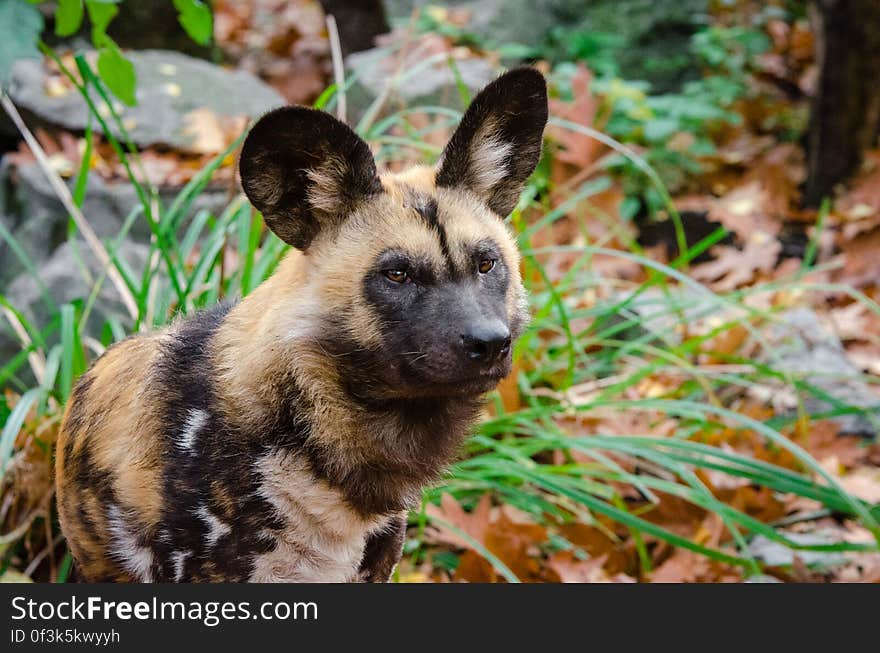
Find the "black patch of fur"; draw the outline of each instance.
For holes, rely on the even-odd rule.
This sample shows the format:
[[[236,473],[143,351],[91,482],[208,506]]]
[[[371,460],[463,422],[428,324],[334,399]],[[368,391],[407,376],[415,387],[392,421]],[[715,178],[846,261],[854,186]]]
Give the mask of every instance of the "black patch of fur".
[[[548,117],[547,84],[540,73],[530,68],[519,68],[508,72],[489,84],[476,96],[464,115],[460,124],[444,150],[440,169],[435,180],[439,187],[471,187],[474,175],[471,157],[474,142],[484,125],[491,122],[494,128],[489,135],[513,146],[505,163],[506,176],[482,198],[492,211],[503,217],[507,216],[515,206],[523,185],[540,161],[543,131]]]
[[[342,219],[363,199],[382,192],[373,157],[368,145],[346,125],[324,112],[303,107],[284,107],[264,115],[251,130],[242,148],[239,164],[243,188],[253,205],[262,212],[267,225],[284,241],[300,249],[305,249],[321,229],[327,227],[329,222]],[[334,158],[341,165],[340,169],[331,168],[336,175],[332,199],[336,206],[327,212],[310,204],[308,171],[320,169]]]
[[[405,538],[407,522],[405,518],[400,517],[393,520],[384,530],[374,534],[368,539],[360,566],[360,574],[363,581],[374,583],[386,583],[401,557]]]
[[[254,556],[269,551],[275,546],[270,534],[283,527],[272,506],[257,493],[260,480],[253,463],[270,449],[263,438],[241,432],[226,422],[217,408],[211,347],[212,339],[230,308],[222,305],[187,320],[180,326],[172,343],[166,345],[154,371],[157,397],[163,407],[165,462],[163,487],[164,509],[157,535],[151,543],[158,563],[158,580],[174,580],[174,552],[187,552],[181,580],[221,580],[237,582],[245,581],[251,575]],[[191,450],[181,448],[179,439],[191,410],[203,410],[209,417],[198,431]],[[210,547],[205,543],[210,525],[196,513],[203,507],[229,527],[230,531]]]

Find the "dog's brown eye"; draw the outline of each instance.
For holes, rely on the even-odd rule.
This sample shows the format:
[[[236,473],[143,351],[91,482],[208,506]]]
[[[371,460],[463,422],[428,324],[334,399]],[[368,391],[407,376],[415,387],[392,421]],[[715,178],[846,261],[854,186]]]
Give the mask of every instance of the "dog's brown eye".
[[[478,270],[481,274],[485,274],[491,271],[495,266],[497,260],[491,259],[484,259],[479,262]]]
[[[406,271],[402,270],[385,270],[384,275],[390,280],[396,283],[405,283],[408,279],[408,275]]]

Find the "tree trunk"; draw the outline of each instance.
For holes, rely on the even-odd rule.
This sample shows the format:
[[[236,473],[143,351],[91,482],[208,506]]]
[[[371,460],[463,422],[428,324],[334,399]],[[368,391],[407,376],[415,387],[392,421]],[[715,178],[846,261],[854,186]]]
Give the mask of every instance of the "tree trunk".
[[[373,47],[375,37],[390,30],[386,17],[382,0],[320,0],[325,14],[332,14],[336,21],[339,34],[341,49],[344,57],[353,52],[362,51]]]
[[[812,104],[808,140],[808,176],[805,189],[805,202],[812,207],[818,205],[824,197],[830,196],[838,183],[842,182],[859,169],[864,151],[875,145],[880,125],[880,0],[815,0],[813,11],[817,46],[817,57],[820,68],[818,87]]]

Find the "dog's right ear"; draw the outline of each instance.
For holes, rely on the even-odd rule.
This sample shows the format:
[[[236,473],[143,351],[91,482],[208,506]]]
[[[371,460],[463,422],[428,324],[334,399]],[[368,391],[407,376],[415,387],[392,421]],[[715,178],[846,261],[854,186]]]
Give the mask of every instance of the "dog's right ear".
[[[485,87],[473,100],[444,150],[438,165],[436,180],[437,186],[463,188],[473,193],[503,219],[514,209],[526,181],[537,165],[541,156],[543,132],[548,119],[547,87],[544,77],[536,70],[529,68],[518,68],[506,73]]]
[[[373,157],[368,145],[346,125],[324,112],[303,107],[287,107],[272,111],[260,119],[251,130],[242,147],[239,164],[242,185],[248,198],[261,213],[270,229],[284,241],[299,249],[306,249],[319,232],[344,220],[359,202],[382,191]]]

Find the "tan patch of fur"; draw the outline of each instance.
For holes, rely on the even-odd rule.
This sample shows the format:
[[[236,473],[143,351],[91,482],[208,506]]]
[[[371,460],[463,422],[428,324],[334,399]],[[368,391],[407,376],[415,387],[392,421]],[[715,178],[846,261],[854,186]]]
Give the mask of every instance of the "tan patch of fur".
[[[218,372],[217,389],[223,399],[218,403],[227,420],[235,424],[261,424],[276,407],[273,400],[279,393],[278,383],[285,383],[287,371],[309,362],[308,358],[317,356],[307,344],[314,342],[315,329],[320,327],[321,303],[311,288],[310,277],[314,271],[305,254],[293,249],[279,265],[275,273],[244,300],[232,309],[216,333],[214,357]],[[328,387],[335,386],[332,368],[324,376]],[[247,365],[240,365],[243,360],[249,361]]]
[[[95,464],[113,475],[117,498],[123,506],[137,509],[139,520],[147,526],[152,526],[159,520],[161,508],[160,481],[161,464],[160,427],[149,389],[149,372],[151,364],[157,355],[159,339],[152,337],[137,337],[124,342],[110,351],[94,368],[95,381],[90,390],[89,410],[99,417],[100,427],[88,436],[88,442]]]
[[[336,156],[328,156],[322,163],[320,167],[312,168],[307,170],[307,177],[311,183],[308,187],[308,201],[314,209],[331,215],[340,209],[340,199],[343,195],[343,189],[339,189],[339,180],[344,179],[347,167],[347,163]]]
[[[407,186],[423,192],[427,194],[433,194],[435,187],[435,182],[436,172],[434,168],[427,166],[414,166],[398,173],[383,175],[380,179],[385,190],[394,197],[401,199],[400,190],[401,186]]]
[[[73,399],[67,407],[58,440],[56,477],[58,490],[59,517],[80,567],[86,578],[96,579],[128,575],[113,564],[108,554],[114,538],[107,511],[112,507],[101,504],[90,488],[81,487],[77,479],[71,477],[64,454],[68,440],[73,442],[72,454],[75,458],[87,447],[96,472],[111,478],[116,497],[123,509],[136,511],[138,522],[148,529],[159,521],[161,507],[161,454],[156,410],[150,403],[148,369],[157,352],[157,339],[147,337],[138,337],[120,343],[108,351],[95,365],[89,373],[94,380],[86,393]],[[84,415],[83,423],[87,425],[74,434],[67,425],[74,401],[83,403],[78,408]],[[94,527],[90,533],[79,518],[80,505]]]
[[[238,502],[236,498],[230,494],[229,489],[221,480],[215,478],[210,485],[211,499],[209,503],[214,507],[218,518],[224,521],[230,521],[234,519],[238,509]]]
[[[95,495],[90,488],[78,486],[65,479],[58,484],[59,505],[58,509],[63,531],[80,572],[87,581],[108,581],[129,582],[134,579],[129,573],[121,568],[111,556],[109,547],[112,540],[112,535],[106,507]],[[92,528],[85,527],[87,522],[79,520],[80,509],[85,516]]]

